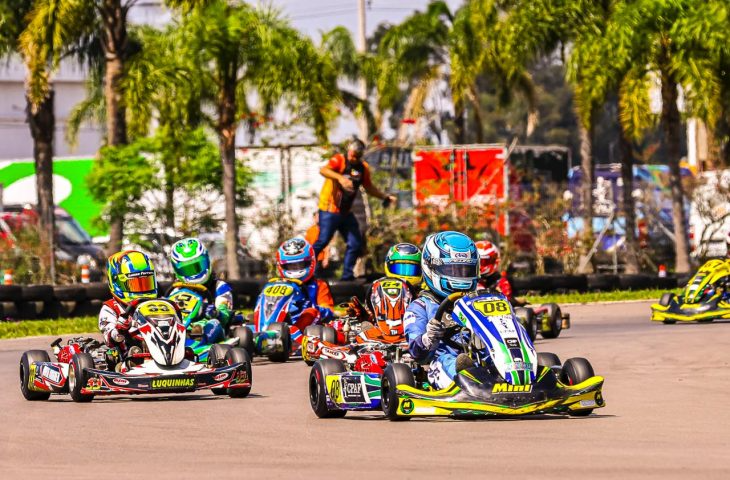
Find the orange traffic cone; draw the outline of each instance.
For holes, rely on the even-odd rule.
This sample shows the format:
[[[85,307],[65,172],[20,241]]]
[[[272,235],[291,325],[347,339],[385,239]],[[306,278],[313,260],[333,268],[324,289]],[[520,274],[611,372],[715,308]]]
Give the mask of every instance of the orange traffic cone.
[[[5,269],[4,272],[4,285],[12,285],[13,283],[13,270],[11,269]]]
[[[667,277],[667,273],[666,266],[662,264],[661,263],[658,267],[658,277],[663,278]]]
[[[81,283],[90,283],[90,270],[88,265],[82,265],[81,268]]]

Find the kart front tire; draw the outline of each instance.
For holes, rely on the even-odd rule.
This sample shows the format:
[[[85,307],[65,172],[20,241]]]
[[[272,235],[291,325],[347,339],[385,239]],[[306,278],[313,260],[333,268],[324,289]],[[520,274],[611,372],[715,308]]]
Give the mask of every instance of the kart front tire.
[[[208,354],[207,365],[212,368],[220,367],[225,365],[228,352],[233,348],[229,345],[225,344],[215,344],[210,347]],[[212,388],[211,391],[216,395],[224,395],[228,392],[226,388]]]
[[[554,303],[544,305],[547,309],[544,315],[547,317],[547,328],[543,328],[545,321],[540,327],[540,332],[543,338],[557,338],[560,334],[562,330],[562,313],[560,307]]]
[[[548,352],[537,352],[537,362],[538,366],[542,366],[554,369],[557,367],[559,370],[561,367],[561,362],[560,358],[556,354]]]
[[[567,385],[575,385],[581,383],[595,375],[594,371],[589,361],[585,358],[575,357],[567,360],[563,365],[560,377],[561,382]],[[571,411],[568,413],[572,416],[587,416],[591,414],[594,409],[585,409],[587,410]]]
[[[534,312],[531,308],[519,307],[515,309],[515,313],[519,318],[523,326],[527,332],[530,341],[534,342],[537,336],[538,331],[538,327]]]
[[[392,421],[409,421],[411,417],[398,415],[399,398],[396,391],[397,385],[407,385],[411,387],[415,387],[415,379],[409,366],[401,363],[394,363],[386,366],[381,381],[381,405],[384,413],[387,418]]]
[[[283,363],[289,360],[291,349],[291,335],[288,323],[279,323],[272,323],[267,327],[267,331],[273,331],[277,332],[277,336],[281,338],[283,351],[270,354],[268,357],[270,361]]]
[[[665,292],[661,297],[659,301],[659,305],[666,306],[670,305],[675,296],[674,293],[669,292]]]
[[[252,384],[252,378],[251,357],[245,349],[241,348],[232,348],[226,352],[225,360],[228,365],[232,365],[240,363],[243,363],[248,379]],[[251,386],[247,387],[231,388],[226,389],[230,398],[243,398],[249,395],[251,390]]]
[[[250,358],[253,358],[255,354],[255,350],[254,335],[251,329],[247,327],[243,326],[235,326],[231,331],[231,336],[238,339],[238,347],[243,348],[248,354]]]
[[[26,352],[21,356],[19,368],[21,392],[26,400],[33,401],[44,400],[48,400],[50,396],[50,392],[47,392],[31,390],[29,386],[31,381],[30,374],[30,365],[35,362],[51,362],[47,352],[43,350],[31,350]]]
[[[337,332],[333,327],[329,326],[322,326],[322,341],[333,344],[337,344]]]
[[[306,327],[304,331],[303,335],[312,338],[322,338],[322,331],[323,325],[311,325]],[[313,366],[316,360],[311,360],[305,359],[305,363],[309,366]],[[302,353],[304,357],[304,352],[302,352]]]
[[[84,394],[80,391],[88,384],[89,377],[85,370],[95,368],[94,361],[90,354],[84,352],[73,355],[69,368],[68,382],[69,388],[69,393],[73,401],[80,403],[90,402],[94,399],[94,394]]]
[[[310,372],[309,383],[309,393],[310,405],[315,414],[319,418],[341,418],[345,416],[348,411],[328,407],[327,402],[327,398],[326,377],[333,374],[344,373],[346,369],[345,365],[342,361],[334,359],[319,359],[314,365]]]

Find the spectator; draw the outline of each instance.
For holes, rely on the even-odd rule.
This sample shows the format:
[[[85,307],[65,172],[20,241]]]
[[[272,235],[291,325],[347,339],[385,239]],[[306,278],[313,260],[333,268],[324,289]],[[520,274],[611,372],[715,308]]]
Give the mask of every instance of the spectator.
[[[319,172],[326,178],[320,194],[319,205],[319,235],[313,246],[318,256],[329,243],[338,230],[345,240],[347,246],[344,259],[342,280],[354,280],[353,270],[356,260],[361,254],[363,246],[363,240],[358,221],[352,212],[352,206],[361,185],[369,195],[385,200],[395,201],[395,197],[382,192],[372,183],[368,164],[363,160],[365,146],[363,142],[355,138],[348,144],[346,157],[341,154],[335,154]]]

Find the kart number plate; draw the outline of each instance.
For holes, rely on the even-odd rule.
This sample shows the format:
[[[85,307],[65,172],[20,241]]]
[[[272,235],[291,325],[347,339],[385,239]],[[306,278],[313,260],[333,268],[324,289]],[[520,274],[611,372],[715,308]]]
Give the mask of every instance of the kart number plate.
[[[507,301],[501,300],[478,300],[473,302],[473,307],[478,311],[485,315],[502,315],[510,313],[510,307]]]
[[[264,289],[264,295],[271,297],[282,297],[291,295],[293,292],[293,288],[289,285],[284,285],[280,284],[278,285],[270,285]]]
[[[182,312],[186,315],[190,314],[197,306],[201,300],[199,296],[185,291],[177,292],[170,296],[170,300],[171,300],[177,304]]]
[[[152,300],[142,303],[138,308],[139,313],[145,317],[150,316],[163,314],[168,315],[177,315],[174,309],[170,303],[163,301]]]

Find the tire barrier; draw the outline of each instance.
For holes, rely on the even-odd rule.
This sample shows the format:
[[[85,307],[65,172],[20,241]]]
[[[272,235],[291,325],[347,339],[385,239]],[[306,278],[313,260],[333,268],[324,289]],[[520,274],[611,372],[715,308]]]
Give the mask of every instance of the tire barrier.
[[[102,303],[111,298],[106,282],[91,282],[93,283],[54,286],[44,285],[0,285],[0,320],[9,320],[74,317],[98,314]],[[524,277],[515,277],[510,279],[515,295],[578,292],[604,292],[616,290],[655,289],[672,289],[684,286],[689,279],[688,275],[660,277],[643,274],[591,274],[587,275],[536,275]],[[235,294],[235,304],[237,308],[251,309],[257,297],[268,277],[253,277],[229,282]],[[368,278],[363,280],[347,281],[330,281],[330,287],[336,306],[345,303],[353,296],[363,297],[374,278]],[[157,289],[164,293],[170,288],[171,282],[160,281]]]

